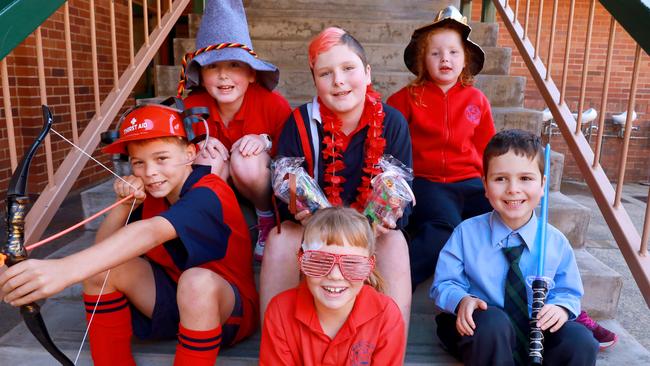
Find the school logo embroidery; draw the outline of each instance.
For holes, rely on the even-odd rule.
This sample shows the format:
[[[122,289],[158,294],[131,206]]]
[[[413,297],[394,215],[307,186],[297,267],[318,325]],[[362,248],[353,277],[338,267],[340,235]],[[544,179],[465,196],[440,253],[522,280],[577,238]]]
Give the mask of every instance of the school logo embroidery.
[[[365,366],[370,365],[372,352],[376,346],[366,341],[359,341],[353,345],[350,349],[350,366]]]
[[[473,104],[469,104],[465,109],[465,116],[467,120],[474,124],[478,124],[480,122],[481,112],[480,108]]]

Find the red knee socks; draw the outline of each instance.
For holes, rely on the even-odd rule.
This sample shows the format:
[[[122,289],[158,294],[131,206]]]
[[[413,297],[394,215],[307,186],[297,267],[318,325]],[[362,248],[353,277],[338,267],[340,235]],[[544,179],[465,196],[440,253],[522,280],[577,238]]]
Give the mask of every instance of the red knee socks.
[[[190,330],[185,328],[179,323],[179,329],[178,344],[176,348],[176,354],[174,362],[174,366],[213,366],[216,360],[220,349],[222,328],[221,326],[211,330],[203,331]]]
[[[131,350],[131,338],[132,334],[131,315],[126,297],[121,293],[116,291],[108,294],[102,294],[93,316],[93,310],[97,301],[99,296],[83,294],[83,298],[86,311],[86,318],[88,322],[93,317],[89,332],[89,339],[93,361],[96,366],[109,365],[135,365]]]

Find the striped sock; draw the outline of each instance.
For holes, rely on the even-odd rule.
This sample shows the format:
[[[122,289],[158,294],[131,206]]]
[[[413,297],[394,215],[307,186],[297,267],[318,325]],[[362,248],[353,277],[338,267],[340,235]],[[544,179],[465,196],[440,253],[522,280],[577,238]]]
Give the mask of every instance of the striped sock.
[[[215,364],[220,348],[221,343],[222,329],[220,325],[215,329],[203,331],[191,330],[183,327],[182,324],[179,324],[178,344],[176,348],[176,354],[174,362],[174,366],[211,366]]]
[[[110,365],[135,365],[131,350],[131,338],[132,334],[131,317],[128,301],[122,293],[116,291],[111,293],[101,295],[98,304],[99,295],[90,295],[84,294],[83,299],[86,311],[86,318],[88,322],[93,315],[92,323],[90,324],[89,339],[93,361],[95,366]],[[93,314],[93,310],[97,302],[97,308]]]

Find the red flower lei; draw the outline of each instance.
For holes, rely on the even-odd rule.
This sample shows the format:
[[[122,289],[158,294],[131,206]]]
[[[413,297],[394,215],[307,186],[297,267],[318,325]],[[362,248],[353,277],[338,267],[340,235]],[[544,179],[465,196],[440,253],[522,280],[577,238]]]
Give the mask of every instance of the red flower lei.
[[[379,94],[369,88],[365,100],[364,109],[359,124],[366,119],[369,127],[364,146],[364,163],[362,181],[357,189],[358,193],[356,200],[350,206],[361,212],[364,208],[371,193],[371,179],[382,171],[377,165],[384,152],[386,141],[382,136],[384,116],[383,108]],[[330,203],[335,206],[341,206],[343,203],[340,195],[343,190],[341,184],[345,182],[346,178],[336,174],[345,168],[345,164],[341,159],[343,155],[343,143],[344,135],[342,131],[342,121],[319,100],[320,109],[325,135],[323,141],[324,147],[322,151],[323,160],[326,162],[324,180],[327,185],[324,191]]]

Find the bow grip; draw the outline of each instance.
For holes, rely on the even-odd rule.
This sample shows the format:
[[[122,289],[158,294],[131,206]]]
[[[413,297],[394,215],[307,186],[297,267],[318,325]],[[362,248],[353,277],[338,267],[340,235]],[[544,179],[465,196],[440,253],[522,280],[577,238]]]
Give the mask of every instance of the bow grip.
[[[24,227],[25,217],[27,213],[27,209],[29,204],[29,197],[22,196],[11,195],[7,197],[8,208],[7,206],[7,239],[2,251],[7,257],[6,262],[8,267],[27,259],[27,252],[24,246]]]

